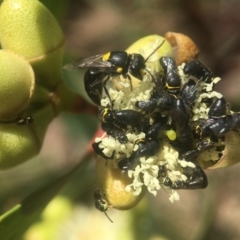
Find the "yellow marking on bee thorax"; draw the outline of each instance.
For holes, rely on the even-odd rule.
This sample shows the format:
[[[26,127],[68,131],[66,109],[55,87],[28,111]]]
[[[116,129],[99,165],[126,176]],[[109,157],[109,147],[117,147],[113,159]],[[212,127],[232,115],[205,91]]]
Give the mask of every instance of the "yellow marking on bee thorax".
[[[168,83],[166,83],[166,87],[169,89],[180,89],[180,86],[169,86]]]
[[[111,52],[106,53],[104,56],[103,54],[102,61],[108,61],[110,57]]]

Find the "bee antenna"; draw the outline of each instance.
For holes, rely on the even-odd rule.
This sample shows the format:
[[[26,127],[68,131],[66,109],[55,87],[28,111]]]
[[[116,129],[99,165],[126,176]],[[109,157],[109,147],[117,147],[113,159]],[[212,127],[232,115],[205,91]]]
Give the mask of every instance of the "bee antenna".
[[[146,63],[153,54],[164,44],[165,40],[163,40],[161,44],[157,46],[151,54],[145,59],[144,63]]]
[[[113,223],[113,222],[106,212],[105,210],[104,212],[105,216],[108,218],[111,223]]]

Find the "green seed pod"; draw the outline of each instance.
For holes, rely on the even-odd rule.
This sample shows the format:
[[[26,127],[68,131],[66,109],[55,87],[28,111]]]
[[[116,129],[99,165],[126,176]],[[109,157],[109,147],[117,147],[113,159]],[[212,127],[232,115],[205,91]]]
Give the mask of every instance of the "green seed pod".
[[[36,76],[38,82],[51,89],[55,88],[61,80],[61,68],[64,45],[64,37],[62,31],[53,15],[46,8],[46,7],[36,0],[4,0],[0,8],[0,40],[3,49],[9,49],[25,57],[33,66]]]
[[[34,121],[29,125],[2,124],[0,124],[0,140],[1,144],[0,155],[0,170],[11,168],[28,160],[32,157],[36,155],[39,151],[45,135],[45,133],[49,124],[56,115],[52,104],[45,104],[42,108],[38,108],[36,111],[32,111],[31,115],[33,116]]]
[[[1,145],[0,156],[0,170],[8,169],[17,165],[24,162],[38,153],[40,147],[37,139],[30,126],[30,125],[5,125],[1,124],[0,127],[0,133],[1,131],[0,138]]]
[[[1,102],[0,109],[0,120],[8,120],[16,118],[19,112],[20,112],[28,105],[34,90],[35,81],[34,77],[34,73],[30,64],[22,57],[10,51],[6,50],[0,50],[0,102]]]

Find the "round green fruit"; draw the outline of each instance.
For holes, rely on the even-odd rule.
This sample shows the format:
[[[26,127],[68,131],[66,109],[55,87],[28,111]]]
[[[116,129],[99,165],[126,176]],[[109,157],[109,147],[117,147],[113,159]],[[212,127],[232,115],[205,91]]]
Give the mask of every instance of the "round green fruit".
[[[51,89],[56,88],[61,79],[61,68],[64,46],[64,36],[61,29],[56,20],[49,10],[39,1],[35,0],[4,0],[0,7],[0,41],[3,49],[9,49],[25,57],[31,64],[34,69],[36,76],[36,81]]]
[[[38,153],[40,146],[36,137],[31,129],[30,125],[12,125],[0,125],[0,133],[1,131],[0,138],[1,145],[0,156],[0,170],[8,169],[17,165],[29,159]]]
[[[0,85],[0,120],[8,120],[16,118],[19,112],[20,112],[28,105],[34,90],[35,80],[34,73],[30,64],[22,57],[10,51],[6,50],[0,50],[0,80],[1,78]]]

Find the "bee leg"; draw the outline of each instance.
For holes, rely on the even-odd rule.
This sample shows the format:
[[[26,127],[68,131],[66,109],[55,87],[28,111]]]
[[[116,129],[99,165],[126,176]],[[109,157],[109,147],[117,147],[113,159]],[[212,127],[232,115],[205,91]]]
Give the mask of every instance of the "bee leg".
[[[111,109],[113,109],[113,101],[111,100],[110,95],[107,89],[106,85],[110,78],[109,75],[103,82],[103,87],[106,94],[109,99],[109,101],[111,105]]]
[[[128,79],[130,84],[130,88],[132,92],[133,90],[132,81],[131,77],[127,74],[124,76],[123,74],[123,77]]]

